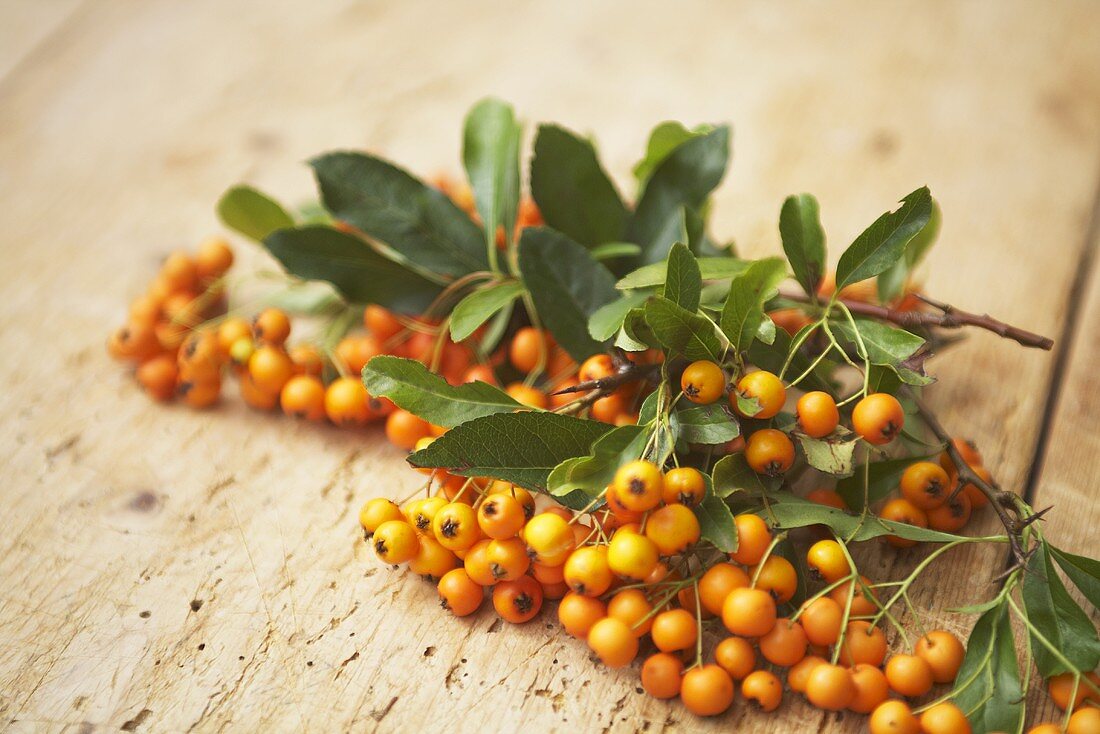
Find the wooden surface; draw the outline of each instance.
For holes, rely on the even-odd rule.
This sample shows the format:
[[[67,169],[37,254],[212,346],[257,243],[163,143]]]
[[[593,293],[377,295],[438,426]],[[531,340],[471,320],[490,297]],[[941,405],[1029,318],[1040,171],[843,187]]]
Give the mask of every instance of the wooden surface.
[[[926,276],[932,294],[1055,337],[1055,353],[1026,352],[985,334],[931,364],[943,382],[930,392],[949,429],[976,439],[1000,482],[1056,508],[1046,526],[1060,546],[1095,553],[1100,444],[1096,408],[1100,288],[1092,266],[1100,173],[1100,7],[1093,3],[687,3],[678,5],[515,3],[224,2],[0,0],[0,253],[0,386],[5,531],[0,541],[0,722],[14,731],[409,730],[420,726],[450,731],[639,730],[850,731],[857,721],[824,716],[790,697],[779,715],[757,715],[741,702],[715,723],[637,693],[637,670],[610,672],[593,665],[581,644],[561,634],[550,614],[522,628],[503,627],[489,611],[461,621],[440,613],[431,586],[379,566],[356,538],[355,511],[367,497],[403,494],[416,480],[376,430],[356,434],[304,426],[250,412],[234,399],[205,414],[152,406],[103,350],[103,339],[167,251],[217,230],[211,206],[224,187],[244,178],[293,201],[311,191],[303,159],[328,147],[370,147],[423,173],[458,168],[459,124],[470,103],[490,92],[509,98],[527,120],[554,120],[597,135],[609,167],[624,186],[650,126],[664,118],[735,123],[732,171],[717,196],[714,230],[753,256],[776,251],[778,205],[789,192],[816,192],[834,253],[899,196],[926,182],[943,204],[946,224]],[[942,610],[981,594],[1002,557],[996,549],[965,549],[917,595],[935,620],[961,630],[970,623]],[[877,578],[911,565],[920,552],[893,553],[864,552],[868,574]]]

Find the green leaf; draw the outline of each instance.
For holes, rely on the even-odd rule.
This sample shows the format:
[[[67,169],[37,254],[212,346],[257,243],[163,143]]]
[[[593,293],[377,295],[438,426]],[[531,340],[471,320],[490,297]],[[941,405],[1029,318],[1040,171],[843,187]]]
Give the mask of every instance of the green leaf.
[[[666,278],[662,294],[666,298],[687,310],[693,312],[698,310],[702,286],[701,273],[695,257],[685,245],[678,243],[669,252]]]
[[[1052,546],[1048,546],[1051,555],[1066,574],[1093,606],[1100,609],[1100,562],[1094,559],[1065,552]]]
[[[885,323],[863,318],[854,318],[855,323],[867,351],[868,358],[872,364],[889,367],[905,383],[915,385],[928,384],[934,380],[923,373],[923,355],[922,349],[926,343],[924,339],[912,333]],[[838,337],[852,347],[856,346],[855,333],[850,322],[846,320],[830,321],[831,327]]]
[[[742,452],[726,455],[716,463],[712,471],[713,487],[716,495],[723,498],[738,492],[743,492],[761,495],[768,494],[776,489],[777,481],[760,476],[749,466]]]
[[[374,303],[405,314],[421,314],[440,292],[440,287],[408,268],[381,255],[362,239],[322,225],[310,225],[298,228],[278,230],[264,240],[265,247],[292,275],[309,280],[323,280],[333,284],[343,296],[355,303]]]
[[[590,252],[594,258],[600,261],[604,261],[636,256],[641,253],[641,247],[633,243],[621,242],[608,242],[590,248]]]
[[[529,227],[522,232],[519,247],[519,267],[541,321],[559,343],[578,363],[603,349],[601,342],[593,339],[588,330],[588,319],[601,307],[615,300],[614,278],[607,268],[595,260],[587,249],[555,230],[541,227]]]
[[[319,315],[332,311],[343,304],[343,300],[330,283],[317,280],[306,280],[292,283],[284,290],[265,299],[265,303],[269,306],[282,309],[293,315]]]
[[[701,538],[710,542],[721,551],[729,553],[736,550],[738,545],[737,531],[732,512],[724,500],[714,494],[710,494],[693,510],[699,522]]]
[[[920,461],[928,460],[931,456],[918,456],[872,462],[867,470],[869,478],[868,487],[869,502],[873,503],[883,499],[899,487],[901,476],[909,466]],[[859,512],[864,508],[863,471],[862,466],[855,469],[852,476],[840,480],[836,486],[836,490],[842,497],[850,508]]]
[[[679,436],[684,441],[695,444],[721,444],[734,439],[740,435],[740,424],[723,403],[678,409],[675,414],[679,424]]]
[[[837,291],[850,284],[876,276],[892,266],[903,254],[906,246],[913,237],[925,227],[931,215],[932,200],[928,187],[923,187],[907,195],[902,201],[902,206],[895,211],[883,214],[867,229],[859,235],[841,256],[836,271],[836,287]]]
[[[795,433],[797,439],[810,466],[820,471],[839,477],[847,477],[853,473],[853,459],[855,448],[860,441],[844,435],[818,439],[813,438],[801,433]]]
[[[517,281],[507,281],[479,288],[462,299],[453,309],[450,321],[451,338],[457,342],[465,340],[496,313],[510,304],[525,291],[523,284]]]
[[[928,222],[913,238],[905,248],[904,257],[877,277],[878,299],[884,303],[892,302],[903,294],[905,286],[910,274],[920,262],[938,237],[942,222],[942,213],[937,201],[933,198],[931,214]]]
[[[499,99],[486,98],[475,105],[467,115],[464,128],[463,160],[483,224],[486,247],[495,247],[498,227],[504,226],[506,242],[511,242],[516,220],[520,191],[519,154],[521,127],[517,122],[512,107]]]
[[[625,233],[629,214],[610,178],[601,166],[594,145],[565,129],[554,125],[541,125],[538,129],[530,171],[532,195],[546,223],[584,245],[591,246],[620,240]]]
[[[486,476],[510,482],[531,490],[546,492],[549,473],[564,460],[588,454],[593,442],[614,428],[610,424],[541,411],[493,414],[458,425],[423,449],[408,456],[409,463],[418,467],[439,467],[463,476]]]
[[[722,180],[725,173],[729,156],[729,127],[721,126],[706,134],[688,141],[679,146],[658,165],[647,185],[631,221],[628,239],[641,245],[643,251],[640,257],[642,264],[664,260],[672,241],[667,240],[668,221],[684,208],[699,209]]]
[[[442,377],[429,371],[423,364],[415,360],[383,355],[372,358],[363,369],[363,384],[372,396],[388,398],[400,407],[436,425],[450,427],[478,418],[499,413],[510,413],[524,407],[499,388],[482,382],[473,382],[452,386]]]
[[[863,519],[834,508],[814,503],[792,495],[785,495],[780,499],[777,495],[770,506],[770,516],[774,516],[780,528],[793,528],[820,524],[827,526],[848,542],[863,541],[887,535],[892,535],[923,542],[949,542],[957,539],[961,536],[882,519],[874,516]]]
[[[645,186],[655,169],[678,147],[689,140],[706,134],[713,130],[713,126],[702,124],[690,131],[678,121],[668,121],[660,124],[653,129],[649,138],[645,157],[635,165],[633,172],[638,184],[639,199],[644,190]]]
[[[1024,712],[1024,696],[1011,625],[1007,612],[1007,606],[1002,602],[983,613],[976,623],[968,640],[966,653],[956,679],[954,701],[967,715],[975,732],[1017,732],[1022,728]]]
[[[721,315],[720,326],[736,351],[745,350],[751,345],[763,320],[767,318],[763,308],[765,302],[775,295],[779,283],[786,277],[786,268],[782,258],[766,258],[754,262],[740,275],[732,279],[729,293]]]
[[[1095,627],[1088,616],[1072,598],[1056,573],[1049,557],[1048,545],[1044,542],[1038,545],[1028,562],[1023,578],[1022,597],[1028,618],[1048,641],[1061,652],[1064,657],[1079,670],[1092,671],[1100,661],[1100,641]],[[1046,677],[1069,671],[1034,635],[1031,644],[1034,661],[1040,673]]]
[[[598,341],[605,342],[617,333],[622,326],[629,312],[641,306],[651,294],[642,292],[633,292],[625,295],[603,306],[593,313],[589,320],[589,334]]]
[[[796,278],[808,295],[815,296],[824,273],[826,259],[825,236],[820,220],[818,202],[810,193],[787,197],[782,207],[779,225],[784,251]]]
[[[645,319],[657,340],[669,351],[682,355],[691,360],[707,359],[718,362],[722,357],[722,347],[712,323],[704,317],[684,309],[665,298],[657,296],[649,300],[645,307]]]
[[[753,262],[731,257],[701,257],[696,260],[703,280],[718,280],[736,277],[745,271]],[[666,282],[667,266],[667,261],[662,261],[640,267],[619,280],[616,284],[616,288],[623,290],[629,290],[662,285]]]
[[[629,352],[635,352],[644,351],[649,348],[659,346],[658,342],[646,320],[646,312],[644,308],[633,308],[628,312],[618,333],[613,344],[619,348]]]
[[[461,276],[471,272],[489,269],[484,235],[471,219],[442,193],[390,163],[367,154],[348,152],[332,152],[311,161],[325,207],[338,219],[349,223],[372,238],[385,244],[404,259],[431,272],[444,276]]]
[[[254,188],[244,185],[237,185],[227,190],[218,201],[216,209],[220,220],[227,226],[260,243],[274,231],[294,226],[294,220],[278,202]]]
[[[617,470],[622,464],[640,458],[645,448],[648,432],[643,426],[623,426],[610,431],[594,442],[588,455],[568,459],[557,466],[550,474],[548,480],[548,490],[550,494],[559,497],[568,496],[576,492],[583,494],[586,504],[598,497],[612,481]]]

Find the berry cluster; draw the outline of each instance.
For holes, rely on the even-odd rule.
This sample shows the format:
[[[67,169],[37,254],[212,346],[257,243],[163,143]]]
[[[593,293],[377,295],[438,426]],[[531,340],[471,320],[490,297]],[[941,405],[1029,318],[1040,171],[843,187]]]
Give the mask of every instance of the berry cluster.
[[[436,583],[443,606],[460,617],[475,613],[488,594],[499,617],[518,624],[535,618],[546,599],[560,599],[557,615],[567,633],[584,641],[606,666],[618,668],[633,662],[648,638],[653,650],[641,664],[641,687],[658,699],[679,697],[688,709],[699,716],[719,715],[733,704],[735,689],[766,712],[779,707],[785,687],[776,672],[785,667],[787,686],[821,709],[871,714],[871,732],[967,732],[966,718],[952,703],[939,703],[917,716],[900,698],[924,697],[935,684],[953,682],[964,655],[963,645],[950,631],[927,631],[909,651],[889,656],[874,584],[856,573],[846,550],[836,540],[822,540],[811,546],[805,559],[813,577],[826,586],[797,608],[789,606],[799,581],[792,562],[775,553],[776,537],[758,514],[737,515],[738,550],[693,570],[685,555],[700,538],[699,522],[691,509],[705,496],[705,477],[695,468],[681,467],[664,472],[650,461],[638,460],[620,466],[599,510],[576,513],[555,504],[542,507],[527,490],[500,481],[465,479],[436,470],[437,494],[401,505],[388,499],[372,499],[361,509],[360,522],[378,557],[387,564],[408,564],[409,570]],[[713,619],[730,634],[713,646],[712,663],[703,663],[703,629]]]

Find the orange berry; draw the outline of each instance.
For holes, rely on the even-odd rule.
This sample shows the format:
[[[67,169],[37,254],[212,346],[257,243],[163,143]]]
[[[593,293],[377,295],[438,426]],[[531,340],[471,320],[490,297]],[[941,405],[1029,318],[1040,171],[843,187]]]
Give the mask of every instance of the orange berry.
[[[850,673],[846,668],[828,663],[815,666],[810,672],[806,681],[806,697],[813,705],[826,710],[837,711],[847,708],[855,698],[856,688]]]
[[[886,393],[872,393],[861,399],[853,409],[852,420],[854,430],[865,440],[874,445],[883,445],[892,441],[900,432],[904,424],[904,412],[901,405],[895,397]]]
[[[548,398],[546,394],[540,390],[525,385],[519,382],[515,382],[510,384],[505,388],[505,392],[518,402],[529,407],[539,409],[545,409],[548,404]]]
[[[569,592],[562,598],[558,608],[558,618],[562,625],[571,636],[582,639],[587,639],[588,634],[594,624],[607,616],[607,605],[599,599]]]
[[[848,596],[852,593],[850,616],[854,617],[869,616],[877,613],[878,607],[874,600],[874,590],[864,590],[864,585],[870,585],[870,580],[861,575],[862,585],[856,584],[853,592],[851,581],[843,583],[831,592],[829,596],[839,605],[843,608],[848,604]]]
[[[822,438],[833,433],[839,423],[839,412],[834,398],[826,392],[814,391],[803,395],[798,399],[796,411],[798,423],[804,433],[814,438]]]
[[[1066,730],[1066,734],[1095,734],[1100,731],[1100,709],[1093,707],[1084,707],[1074,712],[1070,718]]]
[[[946,471],[938,464],[926,461],[912,464],[906,469],[901,478],[900,485],[901,495],[919,508],[926,511],[932,510],[943,505],[949,492],[951,481]]]
[[[159,275],[171,293],[187,290],[192,290],[197,286],[198,276],[196,263],[190,256],[183,252],[177,251],[170,254],[163,263]]]
[[[742,695],[746,700],[754,701],[763,712],[772,712],[780,705],[782,698],[782,684],[772,672],[763,670],[758,670],[749,674],[742,683],[741,688]]]
[[[497,386],[499,382],[492,367],[487,364],[479,364],[471,367],[466,371],[463,381],[467,383],[478,381]]]
[[[754,670],[756,663],[756,654],[751,644],[743,638],[734,636],[723,639],[716,647],[714,651],[715,662],[735,680],[742,680]]]
[[[621,504],[627,509],[634,512],[645,512],[654,508],[660,503],[662,497],[664,477],[659,467],[654,463],[644,460],[634,460],[623,465],[616,471],[612,484],[612,488]]]
[[[770,662],[781,667],[790,667],[800,661],[805,655],[808,642],[806,634],[802,626],[799,622],[783,618],[778,620],[770,631],[759,638],[758,643],[762,656]]]
[[[385,433],[388,440],[397,447],[407,450],[412,450],[421,438],[431,435],[430,427],[428,422],[403,409],[397,409],[388,416],[385,423]]]
[[[409,562],[409,571],[428,580],[439,580],[447,573],[459,565],[458,559],[453,552],[445,548],[430,536],[420,536],[419,541],[419,548],[417,554]]]
[[[641,680],[643,689],[652,696],[659,699],[669,699],[679,696],[684,665],[678,657],[669,653],[661,652],[650,656],[644,663],[641,670]]]
[[[195,263],[196,271],[199,282],[207,283],[224,275],[233,264],[234,256],[232,249],[226,240],[220,237],[210,237],[201,243],[195,257]]]
[[[972,729],[965,715],[954,703],[944,702],[935,705],[922,713],[920,717],[920,723],[921,731],[925,734],[971,734]]]
[[[1057,707],[1062,710],[1069,708],[1074,686],[1074,675],[1070,673],[1064,673],[1048,678],[1048,693]],[[1073,700],[1073,708],[1079,707],[1086,699],[1100,700],[1093,690],[1081,682],[1077,687],[1077,693]],[[1093,672],[1087,675],[1094,684],[1100,683],[1100,679]]]
[[[504,539],[513,537],[521,531],[526,521],[525,510],[520,501],[511,495],[499,494],[489,495],[482,502],[477,511],[478,523],[483,533],[492,539]]]
[[[841,545],[835,540],[827,539],[816,542],[807,553],[807,563],[815,577],[828,583],[833,583],[850,574],[850,569],[847,558]]]
[[[183,402],[190,407],[200,409],[208,407],[216,403],[220,397],[221,387],[221,377],[216,375],[212,378],[197,380],[188,379],[180,382],[177,387],[177,393]]]
[[[437,587],[443,607],[457,616],[466,616],[476,611],[480,606],[484,598],[484,592],[482,586],[474,582],[463,568],[456,568],[446,573],[440,580]]]
[[[144,362],[136,369],[136,378],[148,394],[155,400],[165,402],[171,400],[176,392],[178,371],[176,359],[169,355],[160,355]]]
[[[926,513],[905,499],[895,498],[887,502],[880,510],[880,517],[885,520],[906,524],[922,528],[928,528],[928,519]],[[905,548],[915,546],[917,541],[891,535],[886,537],[887,542],[898,548]]]
[[[648,616],[653,608],[645,595],[639,588],[621,590],[615,594],[608,603],[608,615],[625,623],[635,636],[640,637],[648,633],[652,626],[653,618]]]
[[[460,551],[468,549],[481,538],[480,529],[478,525],[475,513],[471,506],[458,502],[450,502],[439,509],[432,518],[432,530],[435,537],[444,547],[454,551]]]
[[[529,576],[522,576],[512,581],[502,581],[493,588],[492,596],[494,608],[499,616],[510,623],[519,624],[529,621],[537,615],[541,608],[544,596],[543,588],[535,579]]]
[[[757,473],[774,477],[785,473],[793,464],[795,456],[795,450],[793,444],[787,435],[776,429],[768,428],[755,431],[749,438],[745,450],[745,458],[750,467]]]
[[[252,337],[251,327],[245,319],[237,317],[232,317],[224,320],[217,328],[217,344],[224,357],[230,356],[230,350],[239,339],[246,339],[251,341]]]
[[[650,632],[651,638],[658,649],[664,652],[682,650],[695,645],[698,631],[695,615],[685,609],[675,609],[659,613],[653,618],[653,622]]]
[[[527,490],[521,487],[515,486],[507,482],[496,480],[489,487],[486,494],[490,495],[501,494],[505,494],[516,500],[521,506],[523,510],[525,521],[529,520],[535,515],[535,501],[533,495]]]
[[[325,395],[325,411],[329,418],[335,425],[349,427],[365,425],[371,419],[371,414],[368,404],[369,396],[361,381],[357,378],[348,376],[336,379],[327,387]]]
[[[931,670],[933,679],[937,683],[948,683],[954,681],[965,655],[965,648],[956,636],[949,632],[942,630],[932,630],[918,640],[914,650],[916,654],[926,662]]]
[[[584,361],[578,371],[578,380],[581,382],[586,382],[603,379],[612,376],[616,372],[613,360],[608,354],[596,354]]]
[[[275,395],[279,394],[286,383],[293,375],[293,366],[287,354],[279,346],[265,345],[255,350],[249,360],[248,371],[256,386],[263,391]]]
[[[622,578],[638,581],[644,580],[655,568],[659,560],[659,551],[655,543],[647,537],[638,533],[619,529],[613,536],[608,547],[607,558],[611,570]]]
[[[374,532],[381,523],[390,520],[405,520],[405,516],[397,505],[392,500],[381,498],[376,498],[368,501],[361,509],[359,515],[360,524],[368,538],[372,536]]]
[[[384,562],[390,564],[399,564],[410,560],[415,557],[419,549],[419,541],[415,529],[407,522],[396,520],[390,520],[382,523],[376,528],[372,538],[372,545],[378,557]]]
[[[557,514],[550,512],[543,512],[534,516],[523,529],[523,536],[528,548],[534,555],[537,562],[547,565],[563,565],[575,546],[575,538],[567,520]]]
[[[366,328],[379,344],[389,340],[400,332],[403,328],[400,322],[392,312],[378,305],[370,304],[365,307],[363,321]]]
[[[156,355],[160,351],[161,347],[154,329],[144,325],[133,323],[114,332],[108,340],[108,353],[116,359],[134,361],[143,361]]]
[[[726,598],[734,588],[747,588],[750,583],[749,576],[740,568],[728,563],[717,563],[709,568],[699,580],[698,585],[700,601],[704,609],[715,615],[720,615]]]
[[[691,363],[683,372],[681,378],[681,386],[685,396],[689,401],[699,404],[711,404],[718,400],[725,391],[726,377],[719,365],[711,361],[702,360]]]
[[[530,373],[541,362],[545,365],[548,351],[546,336],[538,329],[528,326],[518,330],[513,337],[509,349],[510,362],[522,373]]]
[[[809,603],[799,617],[807,636],[808,641],[812,644],[826,646],[834,644],[839,638],[843,617],[843,607],[832,598],[825,596],[820,597]]]
[[[758,570],[754,568],[752,572],[756,579],[756,588],[770,593],[779,604],[789,601],[797,591],[798,580],[797,571],[788,560],[780,556],[772,555],[765,560]]]
[[[772,533],[763,519],[755,514],[746,513],[737,515],[735,519],[738,541],[738,549],[729,554],[732,560],[746,566],[753,566],[760,562],[773,540]]]
[[[324,366],[324,360],[317,348],[309,344],[298,344],[289,350],[288,354],[297,373],[321,377]]]
[[[825,659],[816,655],[808,655],[789,669],[787,678],[788,684],[792,691],[803,693],[805,692],[810,673],[818,666],[827,663]]]
[[[745,374],[737,384],[736,394],[731,394],[730,398],[731,406],[739,413],[762,421],[776,416],[784,406],[786,395],[785,388],[781,380],[771,372],[761,370]],[[759,405],[759,410],[754,414],[749,416],[741,412],[737,399],[737,395],[746,399],[755,399]]]
[[[590,647],[602,661],[606,665],[611,668],[623,667],[631,662],[637,654],[639,644],[636,636],[624,621],[613,616],[608,616],[594,623],[588,632],[587,641]]]
[[[905,702],[898,700],[887,700],[876,707],[870,716],[869,725],[871,734],[920,734],[921,729],[919,721]]]
[[[682,504],[672,504],[660,508],[650,513],[645,526],[645,535],[655,543],[661,556],[670,556],[682,553],[698,541],[701,533],[699,522],[693,511]]]
[[[469,577],[478,584],[482,586],[493,586],[498,580],[494,575],[488,559],[488,549],[492,540],[484,539],[477,542],[466,551],[463,560],[465,569]]]
[[[887,650],[887,643],[883,631],[877,627],[872,627],[867,621],[854,621],[849,623],[839,658],[840,663],[850,666],[861,663],[880,666],[885,658]]]
[[[920,656],[905,654],[895,654],[887,662],[885,668],[885,674],[891,688],[902,696],[913,698],[922,696],[930,690],[933,684],[933,675],[930,666]]]
[[[267,308],[262,311],[254,318],[252,326],[254,338],[259,342],[275,346],[282,346],[285,342],[289,335],[291,327],[289,318],[285,312],[276,308]]]
[[[768,593],[760,589],[750,588],[735,588],[727,596],[724,602],[721,615],[723,623],[731,633],[746,637],[758,637],[766,634],[775,626],[777,617],[775,599]]]
[[[337,360],[344,365],[348,373],[357,376],[361,373],[365,365],[374,357],[382,353],[377,343],[373,337],[363,334],[356,334],[347,336],[340,340],[334,350]]]
[[[596,400],[590,407],[590,415],[591,419],[607,423],[614,423],[618,417],[627,412],[627,399],[623,393],[617,391]]]
[[[292,377],[284,386],[280,394],[280,401],[283,411],[289,416],[300,418],[311,421],[322,421],[326,416],[324,403],[325,389],[320,379],[314,376],[302,374]]]
[[[709,664],[687,671],[681,681],[681,699],[686,709],[699,716],[713,716],[723,713],[732,705],[734,696],[734,685],[728,674],[720,666]]]
[[[516,537],[501,539],[494,539],[490,541],[484,552],[490,573],[495,581],[512,581],[527,573],[531,563],[524,542]],[[549,583],[555,583],[561,580],[554,580]]]
[[[574,550],[564,564],[564,581],[574,593],[598,598],[611,587],[614,579],[608,558],[609,554],[607,546],[586,546]]]
[[[273,410],[277,404],[279,397],[279,393],[270,393],[259,388],[250,374],[246,372],[242,376],[239,382],[239,386],[240,394],[245,403],[254,408],[260,410]]]
[[[662,498],[666,504],[681,504],[687,507],[694,507],[701,503],[704,498],[706,490],[705,480],[700,470],[690,467],[678,467],[670,470],[664,475]]]
[[[822,488],[812,490],[806,495],[806,499],[812,502],[841,510],[848,510],[847,505],[842,496],[834,490]]]
[[[958,532],[967,524],[971,515],[971,503],[969,497],[966,493],[960,492],[935,509],[928,511],[927,518],[929,527],[935,530],[952,533]]]

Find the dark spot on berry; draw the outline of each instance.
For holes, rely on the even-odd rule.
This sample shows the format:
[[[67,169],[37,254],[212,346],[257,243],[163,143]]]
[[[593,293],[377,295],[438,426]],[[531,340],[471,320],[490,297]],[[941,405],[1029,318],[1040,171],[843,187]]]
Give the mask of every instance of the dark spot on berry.
[[[513,603],[515,607],[520,614],[526,614],[531,611],[534,605],[534,601],[527,593],[522,593],[515,597]]]
[[[449,538],[453,538],[457,535],[459,528],[459,523],[452,519],[447,518],[440,526],[440,531],[443,536]]]
[[[646,484],[643,479],[636,477],[629,480],[628,488],[631,493],[637,495],[641,495],[645,493],[646,489]]]

